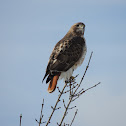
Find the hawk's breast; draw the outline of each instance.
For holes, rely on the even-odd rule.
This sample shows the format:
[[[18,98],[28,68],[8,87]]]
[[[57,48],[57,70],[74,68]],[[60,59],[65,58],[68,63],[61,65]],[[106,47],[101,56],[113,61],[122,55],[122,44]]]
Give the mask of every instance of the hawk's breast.
[[[83,62],[84,61],[87,50],[86,42],[84,38],[85,44],[83,46],[83,51],[81,56],[77,62],[69,69],[65,72],[61,72],[60,78],[58,79],[64,79],[64,81],[69,79],[72,75],[74,70],[78,68]]]

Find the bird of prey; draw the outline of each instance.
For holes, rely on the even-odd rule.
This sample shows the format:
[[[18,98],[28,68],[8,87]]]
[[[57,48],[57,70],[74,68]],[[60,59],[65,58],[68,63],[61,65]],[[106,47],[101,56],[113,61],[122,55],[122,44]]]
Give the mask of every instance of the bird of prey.
[[[46,70],[45,77],[44,75],[43,82],[46,77],[47,77],[46,82],[47,84],[49,81],[48,92],[51,93],[55,90],[57,83],[58,79],[60,79],[64,78],[65,81],[68,81],[72,75],[73,71],[79,66],[81,65],[84,60],[87,50],[85,38],[84,39],[85,24],[81,22],[74,24],[67,33],[55,46],[53,50],[51,55],[50,56]]]

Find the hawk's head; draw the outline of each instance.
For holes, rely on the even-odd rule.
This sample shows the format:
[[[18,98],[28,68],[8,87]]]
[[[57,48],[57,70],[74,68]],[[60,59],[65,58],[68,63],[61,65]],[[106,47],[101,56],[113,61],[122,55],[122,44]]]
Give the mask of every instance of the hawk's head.
[[[79,23],[75,23],[70,29],[70,31],[74,33],[74,35],[84,36],[82,35],[84,35],[85,25],[84,23],[80,22]]]

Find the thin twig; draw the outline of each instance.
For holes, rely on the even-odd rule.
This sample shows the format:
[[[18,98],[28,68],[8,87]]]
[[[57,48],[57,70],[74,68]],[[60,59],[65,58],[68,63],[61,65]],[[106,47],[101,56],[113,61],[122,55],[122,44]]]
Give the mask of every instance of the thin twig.
[[[78,94],[74,96],[78,96],[76,98],[72,100],[72,102],[76,100],[78,97],[79,99],[79,95],[80,96],[87,91],[95,87],[100,84],[102,83],[100,82],[94,85],[95,86],[90,87],[83,91],[79,93],[76,93]]]
[[[42,114],[44,105],[44,100],[43,98],[43,103],[42,104],[40,117],[39,122],[36,118],[35,120],[39,125],[39,126],[44,123],[46,123],[46,121],[42,122],[43,116],[45,115]]]
[[[86,74],[87,70],[89,67],[90,62],[92,57],[93,51],[92,51],[89,59],[88,64],[86,67],[86,69],[83,75],[83,77],[82,77],[80,82],[78,86],[74,92],[74,95],[80,86]]]
[[[87,91],[95,87],[100,84],[102,83],[100,82],[91,87],[86,89],[87,90],[82,91],[79,95],[81,95]]]
[[[57,88],[59,92],[60,94],[61,92],[58,86]]]
[[[20,126],[21,126],[21,124],[22,114],[20,114]]]
[[[78,84],[74,85],[76,86],[72,85],[74,86],[70,89],[64,92],[65,93],[70,92],[70,90],[72,90],[78,86]],[[71,92],[70,96],[74,93],[72,92]]]
[[[67,109],[71,109],[76,108],[76,106],[74,106],[72,107]]]
[[[70,80],[70,85],[69,83],[70,91],[70,96],[71,94],[71,77]]]
[[[63,103],[65,109],[66,107],[65,102],[63,98]]]
[[[78,109],[77,109],[74,116],[70,125],[71,126],[72,126],[72,125],[77,114]]]
[[[71,97],[68,103],[63,116],[62,118],[59,126],[61,126],[65,117],[70,104],[72,100],[72,97]]]

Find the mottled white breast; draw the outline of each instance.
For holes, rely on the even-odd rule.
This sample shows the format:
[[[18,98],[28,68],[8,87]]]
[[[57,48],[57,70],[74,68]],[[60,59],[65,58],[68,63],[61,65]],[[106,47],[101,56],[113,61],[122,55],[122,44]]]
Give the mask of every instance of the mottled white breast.
[[[62,72],[59,78],[60,79],[64,79],[64,81],[69,80],[69,79],[72,75],[74,70],[78,68],[77,67],[81,65],[83,62],[84,61],[87,50],[86,42],[85,40],[85,44],[83,48],[83,53],[81,57],[70,69],[65,72]]]

